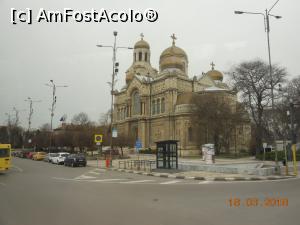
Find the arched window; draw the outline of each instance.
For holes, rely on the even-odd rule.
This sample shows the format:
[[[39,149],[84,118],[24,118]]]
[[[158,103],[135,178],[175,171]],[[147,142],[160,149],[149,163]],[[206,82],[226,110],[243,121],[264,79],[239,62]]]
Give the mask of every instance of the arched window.
[[[161,113],[164,113],[165,111],[165,100],[166,99],[162,98],[161,103]]]
[[[157,99],[157,105],[156,103],[157,109],[157,111],[156,109],[158,115],[160,112],[160,99]]]
[[[141,110],[140,97],[138,91],[135,91],[132,95],[132,107],[133,105],[132,111],[132,115],[139,115]]]
[[[139,52],[139,61],[142,61],[142,52]]]
[[[145,61],[147,62],[148,55],[146,51],[145,56]]]
[[[155,100],[152,100],[152,115],[156,114],[155,113],[155,107],[156,109],[155,104]]]
[[[134,63],[136,60],[136,53],[134,53]]]

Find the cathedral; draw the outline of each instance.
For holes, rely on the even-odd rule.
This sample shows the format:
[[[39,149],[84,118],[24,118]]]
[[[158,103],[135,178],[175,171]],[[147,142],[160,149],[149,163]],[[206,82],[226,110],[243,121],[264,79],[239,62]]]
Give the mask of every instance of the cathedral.
[[[174,34],[171,36],[172,40],[172,45],[164,50],[160,55],[159,64],[159,70],[153,68],[150,61],[151,57],[150,45],[144,40],[144,36],[141,33],[141,39],[135,43],[133,53],[133,61],[131,66],[126,72],[126,85],[120,90],[114,92],[114,98],[113,125],[117,130],[119,135],[133,135],[135,140],[140,139],[143,148],[150,148],[155,149],[157,141],[170,140],[177,140],[179,155],[184,156],[201,155],[201,145],[206,143],[200,143],[189,133],[193,132],[193,127],[191,106],[193,103],[192,96],[201,93],[205,93],[220,94],[226,96],[230,104],[237,105],[237,93],[229,88],[227,84],[223,82],[223,74],[219,71],[214,69],[215,65],[211,62],[211,70],[198,77],[196,76],[190,78],[188,75],[188,57],[184,50],[177,46],[175,42],[176,38]],[[238,132],[235,132],[233,140],[230,145],[230,151],[248,150],[251,136],[251,128],[249,119],[241,124],[237,125]],[[206,140],[207,143],[213,143],[211,140]]]

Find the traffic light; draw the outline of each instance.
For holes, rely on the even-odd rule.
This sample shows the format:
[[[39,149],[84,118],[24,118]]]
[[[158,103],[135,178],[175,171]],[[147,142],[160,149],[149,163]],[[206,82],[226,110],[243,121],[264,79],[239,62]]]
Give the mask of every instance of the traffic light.
[[[116,62],[115,65],[115,71],[113,72],[118,73],[119,71],[119,67],[118,69],[119,65],[119,62]]]

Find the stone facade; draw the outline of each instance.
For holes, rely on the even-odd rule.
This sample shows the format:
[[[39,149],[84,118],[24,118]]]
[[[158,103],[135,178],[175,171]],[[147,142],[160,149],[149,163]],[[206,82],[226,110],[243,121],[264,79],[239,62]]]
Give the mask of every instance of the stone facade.
[[[230,89],[223,81],[222,73],[214,69],[214,64],[212,64],[212,70],[198,77],[189,78],[188,73],[188,58],[185,51],[175,45],[175,37],[173,36],[173,41],[172,46],[163,51],[160,57],[159,71],[152,67],[150,61],[150,46],[143,38],[135,44],[133,54],[133,63],[126,73],[126,85],[120,91],[116,91],[114,95],[115,99],[114,104],[113,119],[113,126],[117,128],[119,135],[125,135],[130,134],[142,141],[143,148],[155,148],[155,142],[165,140],[179,140],[179,155],[183,156],[190,155],[199,155],[201,148],[199,142],[189,137],[192,128],[191,111],[192,103],[188,97],[193,93],[204,93],[209,92],[224,95],[228,100],[229,104],[236,105],[237,101],[236,93]],[[235,137],[234,149],[248,149],[250,138],[250,122],[245,123],[237,126],[238,131]],[[233,149],[233,145],[229,148]]]

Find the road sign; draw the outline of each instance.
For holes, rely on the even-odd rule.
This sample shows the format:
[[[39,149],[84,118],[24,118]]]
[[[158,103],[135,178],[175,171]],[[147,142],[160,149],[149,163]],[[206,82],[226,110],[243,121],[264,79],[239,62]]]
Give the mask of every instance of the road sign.
[[[263,143],[263,148],[267,148],[267,143]]]
[[[137,139],[135,144],[135,148],[138,149],[142,148],[142,142],[138,139]]]
[[[103,141],[103,135],[101,134],[95,134],[94,138],[94,142],[97,143],[102,143]]]
[[[117,138],[118,136],[117,130],[118,129],[114,128],[112,130],[112,136],[113,138]]]

